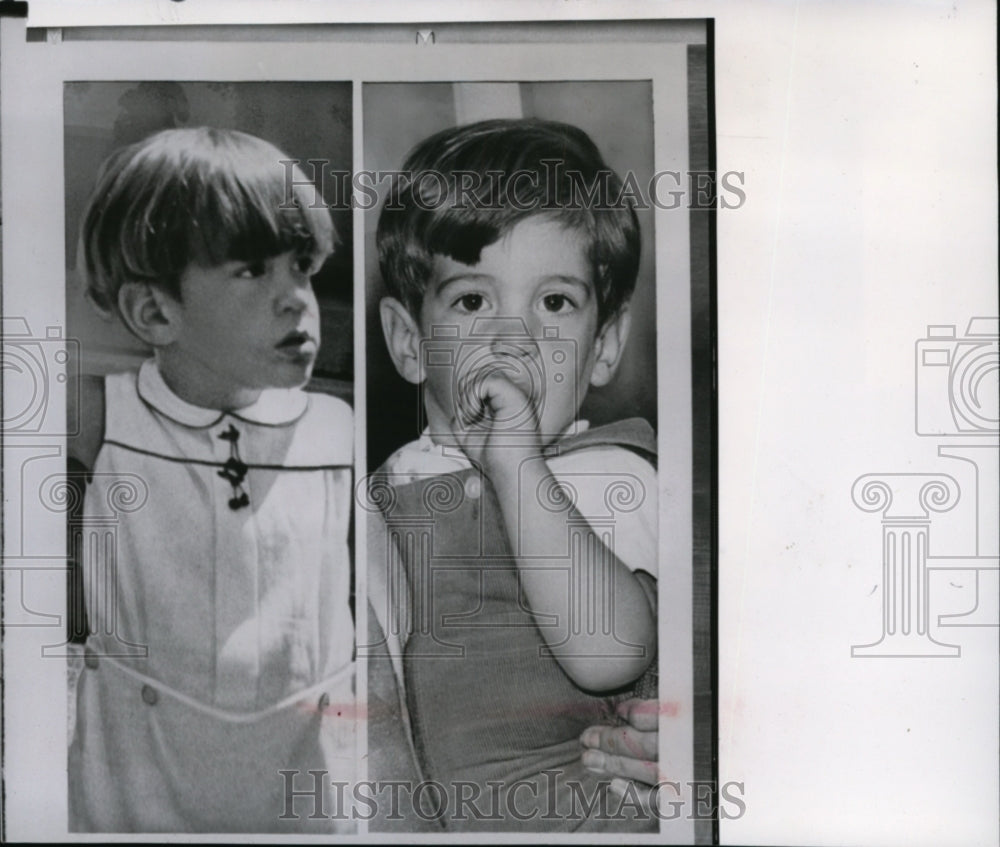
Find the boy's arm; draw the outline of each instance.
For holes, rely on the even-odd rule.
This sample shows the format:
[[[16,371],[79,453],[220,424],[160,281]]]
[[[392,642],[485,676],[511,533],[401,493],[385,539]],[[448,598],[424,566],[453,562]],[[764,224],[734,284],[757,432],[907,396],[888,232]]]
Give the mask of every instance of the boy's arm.
[[[545,642],[565,672],[581,688],[594,691],[615,690],[633,681],[646,669],[655,654],[656,625],[653,607],[637,576],[612,552],[565,496],[544,459],[536,425],[534,443],[512,445],[507,433],[490,428],[492,419],[504,420],[506,408],[524,409],[526,399],[518,387],[502,376],[494,375],[466,388],[480,396],[478,421],[453,422],[456,437],[470,459],[481,466],[496,491],[511,548],[516,560],[523,591]],[[516,434],[519,441],[532,434],[520,429]],[[477,404],[470,401],[464,408],[476,408]]]
[[[533,612],[541,617],[540,630],[554,657],[574,682],[584,689],[597,691],[612,690],[632,682],[646,669],[655,653],[656,633],[654,611],[637,576],[602,542],[574,505],[570,505],[542,456],[534,455],[497,463],[487,472],[496,491],[526,599]],[[552,625],[543,625],[549,615]]]

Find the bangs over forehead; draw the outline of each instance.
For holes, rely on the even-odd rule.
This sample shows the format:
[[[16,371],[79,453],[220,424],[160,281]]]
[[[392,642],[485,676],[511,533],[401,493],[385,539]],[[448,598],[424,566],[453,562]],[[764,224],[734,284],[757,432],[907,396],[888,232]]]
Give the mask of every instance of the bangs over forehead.
[[[622,181],[605,163],[596,145],[585,132],[571,125],[538,119],[485,121],[442,131],[418,144],[408,156],[399,178],[380,215],[377,238],[382,276],[391,293],[416,313],[432,271],[434,255],[442,255],[471,266],[478,263],[482,249],[496,242],[522,220],[536,216],[552,219],[581,233],[586,239],[602,323],[618,312],[631,296],[638,271],[640,236],[635,211],[622,198]]]
[[[282,152],[266,141],[238,131],[209,128],[165,130],[114,154],[105,164],[86,215],[82,234],[89,293],[98,306],[114,307],[108,300],[126,280],[155,281],[177,295],[180,276],[191,263],[209,267],[228,261],[259,261],[289,251],[322,257],[333,251],[335,236],[330,216],[320,193]]]

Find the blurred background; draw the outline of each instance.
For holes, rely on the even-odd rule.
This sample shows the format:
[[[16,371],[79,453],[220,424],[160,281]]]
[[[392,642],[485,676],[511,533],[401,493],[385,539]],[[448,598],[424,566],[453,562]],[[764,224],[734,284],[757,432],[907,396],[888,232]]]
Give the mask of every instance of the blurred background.
[[[652,88],[649,80],[626,81],[455,83],[365,83],[363,90],[364,134],[364,168],[370,171],[399,169],[412,146],[439,130],[488,118],[540,117],[574,124],[590,135],[609,166],[623,178],[631,170],[644,192],[654,174]],[[377,303],[387,294],[379,273],[375,239],[379,207],[365,213],[366,328],[368,469],[376,469],[395,449],[420,435],[420,391],[398,376],[384,345]],[[642,241],[641,267],[632,306],[632,331],[624,359],[612,385],[589,391],[580,415],[595,425],[634,416],[645,417],[655,429],[657,421],[656,327],[653,210],[638,210]]]
[[[102,162],[115,148],[132,143],[162,129],[205,125],[244,131],[268,140],[294,160],[324,160],[326,169],[348,173],[352,170],[351,82],[101,82],[66,82],[64,90],[65,161],[66,317],[68,337],[80,340],[82,373],[103,374],[132,368],[148,356],[148,350],[117,321],[106,322],[86,303],[77,271],[77,242],[84,209]],[[321,186],[338,234],[339,247],[313,280],[321,311],[322,345],[310,387],[353,400],[352,247],[353,227],[349,196],[344,197],[343,180],[324,178]]]

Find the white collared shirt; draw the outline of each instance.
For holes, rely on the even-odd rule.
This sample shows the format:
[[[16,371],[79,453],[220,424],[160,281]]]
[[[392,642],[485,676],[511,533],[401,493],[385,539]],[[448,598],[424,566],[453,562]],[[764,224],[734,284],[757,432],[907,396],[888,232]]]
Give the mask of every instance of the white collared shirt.
[[[226,412],[193,405],[179,397],[168,387],[159,370],[154,359],[147,359],[139,368],[137,379],[137,390],[141,399],[161,414],[182,425],[197,428],[214,425],[228,416],[244,421],[263,425],[278,426],[293,423],[301,417],[308,407],[310,395],[300,389],[288,388],[267,388],[262,390],[257,400],[249,406]]]

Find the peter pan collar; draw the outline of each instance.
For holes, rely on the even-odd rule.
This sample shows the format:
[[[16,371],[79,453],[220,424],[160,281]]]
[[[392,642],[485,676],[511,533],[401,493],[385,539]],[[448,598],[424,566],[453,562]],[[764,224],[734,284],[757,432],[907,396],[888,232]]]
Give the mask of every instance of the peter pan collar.
[[[138,392],[143,401],[169,419],[186,426],[196,428],[213,426],[228,415],[252,423],[271,426],[288,425],[303,415],[308,405],[308,395],[301,389],[268,388],[263,390],[257,400],[251,405],[238,409],[225,411],[195,406],[180,398],[168,387],[159,371],[154,359],[147,359],[139,368],[137,383]]]

